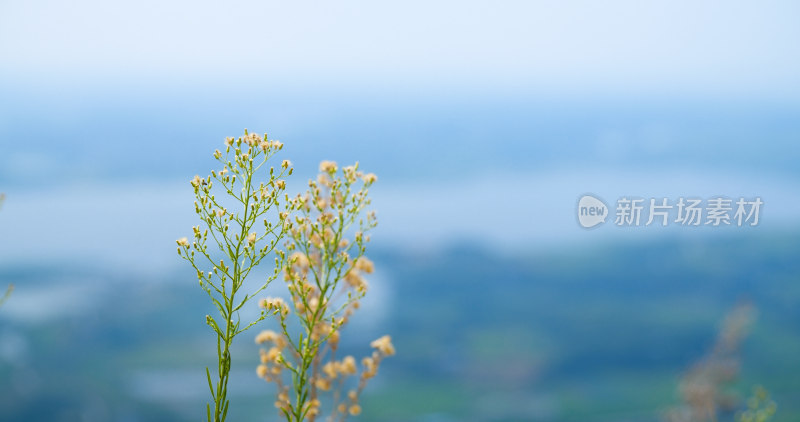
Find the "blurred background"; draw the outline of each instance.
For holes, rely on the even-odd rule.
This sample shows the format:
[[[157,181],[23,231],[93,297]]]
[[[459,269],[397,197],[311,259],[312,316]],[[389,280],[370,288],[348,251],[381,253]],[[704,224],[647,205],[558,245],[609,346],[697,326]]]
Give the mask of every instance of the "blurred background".
[[[779,406],[775,421],[800,420],[800,227],[796,219],[800,205],[800,5],[796,2],[692,1],[646,2],[445,1],[233,2],[143,1],[0,2],[0,191],[8,195],[0,210],[0,290],[12,282],[17,289],[0,309],[0,421],[193,421],[204,417],[207,396],[203,368],[214,362],[213,337],[203,317],[212,310],[190,267],[176,256],[174,241],[196,225],[190,179],[216,168],[211,153],[246,128],[282,141],[296,171],[288,190],[302,190],[322,159],[359,164],[380,177],[372,192],[380,223],[368,254],[378,266],[364,307],[342,338],[356,356],[368,353],[368,341],[390,332],[399,354],[386,361],[363,398],[363,421],[696,421],[696,406],[713,406],[720,421],[732,421],[754,385],[765,386]],[[760,197],[764,202],[757,227],[616,227],[611,220],[590,231],[577,225],[576,201],[590,192],[613,207],[617,198]],[[231,383],[233,421],[275,421],[272,387],[256,377],[255,331],[239,338]]]

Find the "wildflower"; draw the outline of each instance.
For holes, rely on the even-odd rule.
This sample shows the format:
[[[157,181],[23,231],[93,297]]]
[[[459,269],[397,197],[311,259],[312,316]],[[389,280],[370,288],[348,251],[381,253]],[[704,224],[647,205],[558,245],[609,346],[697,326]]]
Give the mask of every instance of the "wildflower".
[[[369,203],[367,185],[377,179],[374,175],[363,176],[356,165],[343,167],[340,174],[337,162],[322,161],[317,179],[309,181],[307,193],[287,199],[295,215],[279,214],[290,238],[277,258],[285,264],[275,275],[283,274],[298,324],[283,317],[289,312],[285,302],[270,298],[262,299],[259,305],[268,311],[281,314],[282,335],[258,336],[258,341],[274,341],[275,345],[268,351],[259,350],[261,363],[270,369],[269,379],[278,385],[279,391],[295,394],[288,403],[279,395],[276,405],[285,410],[288,420],[303,420],[303,414],[313,420],[319,413],[318,393],[333,390],[334,399],[327,420],[342,420],[362,413],[357,396],[368,380],[375,376],[383,358],[396,353],[389,337],[385,336],[370,343],[375,350],[360,363],[352,355],[334,361],[343,327],[359,306],[359,301],[366,292],[367,283],[363,276],[374,272],[374,263],[364,256],[366,233],[377,225],[373,215],[363,215]],[[351,384],[347,377],[357,377],[357,388],[339,401],[345,391],[337,391]],[[277,182],[269,198],[278,197],[277,192],[286,186]],[[291,345],[291,350],[284,355],[278,341]],[[297,340],[289,331],[296,327],[300,330]],[[300,371],[306,371],[307,377],[296,377]],[[293,376],[279,371],[289,368]],[[288,168],[291,163],[285,162],[281,167]],[[287,381],[290,385],[284,390],[283,383]],[[338,299],[347,297],[341,305]],[[354,184],[364,182],[360,188]]]
[[[386,335],[370,343],[370,346],[379,350],[383,355],[388,356],[394,355],[395,351],[394,347],[391,342],[391,337],[388,335]]]
[[[281,362],[282,356],[281,349],[286,345],[283,336],[277,336],[274,341],[275,346],[270,348],[268,352],[263,349],[259,349],[260,359],[263,364],[273,363],[277,365]],[[280,369],[280,366],[275,366],[279,369]],[[269,341],[268,339],[263,342]]]
[[[248,275],[266,257],[274,253],[281,238],[288,234],[289,228],[266,222],[267,232],[274,236],[273,240],[260,249],[255,249],[258,239],[258,234],[249,230],[261,216],[286,211],[289,204],[281,204],[276,194],[259,197],[258,173],[262,166],[254,166],[253,162],[262,155],[266,161],[271,156],[254,147],[260,142],[259,134],[245,132],[244,136],[237,139],[225,137],[226,155],[217,148],[212,155],[224,167],[219,171],[213,171],[206,179],[196,175],[190,180],[195,196],[195,209],[203,224],[193,227],[193,239],[184,237],[177,240],[179,256],[190,262],[197,272],[201,287],[205,290],[220,310],[219,317],[207,316],[206,323],[213,328],[217,338],[217,386],[212,386],[213,412],[218,422],[227,406],[227,388],[230,371],[230,355],[228,351],[236,336],[267,317],[267,313],[263,312],[252,321],[243,321],[240,328],[239,313],[251,298],[279,275],[278,269],[267,277],[260,287],[251,292],[239,292],[242,287],[251,285],[246,283]],[[263,333],[256,337],[258,344],[272,340],[277,350],[265,354],[266,359],[256,369],[257,374],[265,379],[270,380],[275,369],[270,367],[270,362],[282,361],[279,347],[286,344],[281,336]],[[285,303],[270,301],[270,310],[285,316],[288,309]],[[266,184],[273,186],[282,183],[283,175],[270,172]],[[212,178],[221,182],[223,190],[219,192],[229,197],[216,199]],[[228,211],[217,204],[227,203],[232,199],[237,199],[242,206]],[[210,261],[195,261],[196,251]],[[229,159],[232,146],[236,157]],[[211,259],[211,255],[219,255],[221,260]],[[211,246],[219,246],[219,250],[209,250]],[[247,227],[247,231],[242,233],[239,229]],[[192,253],[185,253],[191,245]],[[214,239],[209,245],[208,238]],[[234,297],[239,298],[234,305]]]
[[[281,356],[281,352],[280,349],[277,345],[276,347],[269,348],[271,349],[265,354],[265,356],[267,360],[272,362],[279,363],[279,357]],[[281,345],[281,341],[286,341],[281,337],[277,337],[278,341],[275,342],[276,344]]]
[[[316,298],[312,298],[308,301],[308,305],[309,309],[313,312],[316,311],[319,305],[319,300]]]
[[[259,306],[267,311],[273,311],[277,314],[279,314],[284,317],[289,313],[289,308],[285,301],[281,298],[276,298],[268,297],[259,301]]]
[[[334,379],[338,376],[337,366],[335,362],[328,362],[323,366],[322,370],[329,378]]]
[[[362,180],[367,184],[371,184],[377,181],[377,176],[373,173],[368,173],[362,177]]]
[[[318,399],[312,399],[309,403],[308,401],[308,406],[307,415],[311,416],[315,416],[319,414],[319,409],[320,403]]]
[[[357,371],[356,364],[355,360],[353,356],[347,356],[342,360],[341,367],[341,372],[346,375],[354,375]]]
[[[285,169],[292,165],[291,164],[290,160],[283,160],[281,166],[281,167]]]
[[[309,261],[307,257],[304,253],[298,251],[293,253],[290,257],[290,262],[292,262],[297,266],[301,268],[307,268],[309,265]]]
[[[263,330],[256,336],[255,341],[258,345],[266,342],[273,342],[279,337],[277,333],[271,330]]]
[[[259,141],[259,137],[256,133],[252,133],[248,135],[246,135],[242,140],[250,146],[254,146]]]
[[[356,166],[347,166],[342,169],[344,170],[343,171],[344,175],[348,182],[352,183],[355,182],[356,178]]]
[[[363,279],[357,270],[353,269],[347,273],[344,278],[347,283],[351,286],[357,289],[364,290],[367,288],[366,280]]]
[[[315,386],[319,389],[323,391],[327,391],[330,390],[331,385],[329,380],[325,378],[318,378],[315,383]]]
[[[335,173],[337,169],[337,164],[333,161],[329,161],[325,160],[320,163],[319,169],[321,172],[328,173]]]
[[[364,367],[364,371],[362,373],[362,377],[366,379],[374,377],[377,371],[377,365],[375,360],[371,357],[365,357],[362,361],[362,366]]]
[[[355,268],[369,274],[374,272],[374,265],[372,261],[367,258],[362,256],[362,257],[358,258],[355,264]]]
[[[326,187],[330,187],[332,186],[332,182],[328,175],[324,173],[320,173],[317,178],[317,182],[321,185]]]

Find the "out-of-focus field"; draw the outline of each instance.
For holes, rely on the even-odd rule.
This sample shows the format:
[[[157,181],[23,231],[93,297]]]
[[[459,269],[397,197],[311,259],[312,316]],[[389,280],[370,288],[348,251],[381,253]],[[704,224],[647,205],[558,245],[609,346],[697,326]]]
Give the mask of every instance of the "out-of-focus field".
[[[371,281],[372,290],[362,312],[346,330],[344,349],[359,356],[368,353],[368,340],[391,332],[399,354],[385,362],[364,400],[364,421],[656,421],[660,412],[679,401],[676,388],[681,374],[713,346],[722,317],[739,302],[750,301],[758,310],[758,318],[741,352],[741,376],[731,390],[745,395],[755,383],[767,386],[780,406],[776,422],[800,419],[800,309],[800,235],[791,232],[778,234],[708,236],[610,244],[576,250],[502,255],[467,242],[435,253],[380,249],[371,254],[379,270]],[[0,419],[11,421],[197,421],[207,398],[203,367],[214,362],[212,338],[202,316],[210,311],[202,292],[186,271],[145,279],[67,262],[11,264],[0,269],[0,280],[16,283],[18,291],[0,312]],[[277,421],[269,386],[255,377],[256,347],[251,341],[254,331],[237,344],[231,386],[233,420]]]

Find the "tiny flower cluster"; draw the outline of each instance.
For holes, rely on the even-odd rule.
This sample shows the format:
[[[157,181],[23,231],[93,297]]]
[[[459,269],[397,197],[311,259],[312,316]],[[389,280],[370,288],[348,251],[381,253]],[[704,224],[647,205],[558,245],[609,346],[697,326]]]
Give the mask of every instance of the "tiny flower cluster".
[[[283,319],[289,314],[290,310],[288,304],[281,298],[277,298],[267,297],[259,301],[259,307],[262,308],[268,312],[272,312],[274,314],[279,314]]]
[[[360,372],[355,358],[349,354],[340,360],[330,360],[322,365],[316,376],[312,377],[313,389],[316,390],[313,398],[300,407],[304,416],[311,420],[319,416],[321,403],[318,397],[323,392],[333,391],[333,406],[328,420],[345,420],[348,415],[357,417],[361,412],[359,398],[368,381],[376,375],[383,358],[396,354],[390,336],[386,335],[370,343],[371,347],[375,349],[371,355],[362,359]],[[268,346],[259,350],[260,362],[256,370],[257,375],[266,381],[276,383],[277,389],[275,407],[288,414],[287,418],[294,421],[292,413],[294,407],[290,399],[290,388],[285,385],[281,376],[286,368],[294,373],[294,368],[284,360],[283,354],[289,342],[284,335],[271,330],[264,330],[255,337],[256,344]],[[347,392],[346,396],[342,396],[348,378],[358,375],[358,382]]]
[[[370,203],[367,190],[378,178],[373,174],[360,172],[357,164],[340,168],[334,161],[322,161],[317,179],[309,181],[309,191],[289,200],[291,210],[295,212],[286,245],[287,262],[283,269],[293,311],[289,311],[284,300],[269,298],[262,300],[262,308],[279,316],[281,334],[264,330],[255,342],[271,346],[261,350],[262,363],[257,369],[257,375],[278,386],[275,405],[288,421],[315,420],[321,413],[323,393],[330,395],[329,420],[343,420],[350,415],[357,415],[362,411],[358,399],[368,379],[374,377],[383,358],[393,355],[395,351],[389,335],[372,342],[373,354],[362,360],[360,372],[354,356],[336,357],[342,328],[357,309],[368,288],[364,275],[374,272],[374,264],[364,255],[370,238],[368,232],[377,225],[376,214],[364,210]],[[299,320],[300,332],[293,335],[288,319],[291,313]],[[285,371],[292,375],[291,389],[281,376]],[[348,383],[347,379],[357,375],[359,380]]]
[[[292,173],[289,160],[283,160],[279,168],[264,167],[272,157],[283,148],[283,143],[247,131],[239,139],[226,138],[224,153],[216,149],[213,156],[223,167],[204,178],[196,176],[190,180],[195,196],[194,209],[203,224],[192,227],[192,236],[176,239],[178,254],[190,263],[195,270],[201,287],[211,299],[219,313],[218,317],[206,316],[206,322],[216,334],[218,345],[218,365],[216,389],[210,371],[206,371],[209,386],[214,403],[207,406],[208,421],[222,422],[226,419],[228,407],[227,384],[230,371],[230,347],[234,337],[266,318],[269,312],[283,313],[289,308],[279,300],[268,300],[260,315],[244,327],[240,326],[239,310],[278,276],[285,255],[277,251],[275,270],[258,288],[242,296],[236,296],[251,271],[265,258],[271,254],[291,228],[286,207],[285,178]],[[269,175],[259,181],[262,170]]]
[[[257,376],[277,385],[275,405],[289,421],[314,420],[321,412],[323,393],[331,395],[330,420],[343,420],[361,412],[359,397],[368,380],[375,376],[382,359],[395,353],[390,337],[384,336],[371,343],[373,352],[358,364],[353,356],[336,359],[342,327],[349,321],[369,287],[364,276],[374,271],[374,263],[364,256],[369,237],[368,232],[377,225],[376,214],[364,210],[370,203],[368,188],[378,180],[374,174],[360,172],[357,164],[341,168],[333,161],[321,162],[319,176],[310,182],[307,193],[290,198],[285,192],[285,178],[292,174],[291,161],[283,159],[278,168],[268,166],[268,177],[258,181],[259,171],[267,172],[266,163],[284,146],[281,142],[246,131],[243,137],[225,139],[224,152],[216,150],[213,155],[223,167],[204,178],[197,176],[189,180],[195,195],[194,209],[203,224],[192,227],[192,236],[176,239],[178,254],[193,266],[202,289],[208,294],[219,313],[218,317],[206,316],[206,321],[217,336],[218,365],[216,384],[209,369],[206,373],[213,402],[207,405],[207,421],[225,422],[228,412],[227,387],[231,364],[230,347],[235,336],[272,315],[281,327],[278,331],[264,330],[255,337],[261,347]],[[239,311],[271,282],[282,274],[287,284],[289,299],[267,297],[258,301],[261,311],[258,317],[244,327],[240,326]],[[251,271],[265,258],[273,255],[275,259],[275,269],[259,287],[242,296],[237,295]],[[286,237],[285,250],[275,249]],[[299,324],[288,322],[293,317]]]

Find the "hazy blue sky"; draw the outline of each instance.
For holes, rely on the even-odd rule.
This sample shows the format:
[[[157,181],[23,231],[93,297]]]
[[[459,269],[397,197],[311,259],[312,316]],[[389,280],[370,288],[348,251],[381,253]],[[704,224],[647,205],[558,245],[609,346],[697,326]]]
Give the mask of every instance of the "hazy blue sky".
[[[0,2],[0,190],[10,195],[0,217],[0,236],[20,239],[1,251],[6,260],[105,256],[106,262],[144,259],[151,266],[176,264],[172,241],[192,225],[191,196],[186,180],[211,170],[210,154],[228,136],[239,134],[244,127],[280,138],[297,167],[298,190],[322,158],[361,164],[381,177],[374,194],[383,219],[377,237],[412,247],[433,247],[465,239],[490,242],[493,246],[525,249],[561,241],[594,241],[616,231],[609,227],[586,234],[575,223],[574,208],[578,196],[591,191],[612,200],[618,196],[763,195],[766,205],[765,228],[792,224],[800,178],[796,164],[800,157],[800,2],[691,1],[497,1],[176,2],[146,1]],[[109,237],[126,239],[109,249]]]
[[[793,1],[750,2],[746,1],[413,1],[391,2],[361,1],[313,2],[257,1],[134,1],[47,1],[1,2],[0,10],[0,69],[5,85],[77,85],[83,88],[125,84],[136,90],[144,83],[194,89],[205,83],[266,87],[330,89],[353,87],[362,89],[419,90],[448,88],[490,92],[527,90],[558,95],[584,96],[588,94],[747,97],[797,99],[800,92],[800,54],[796,51],[800,34],[800,3]]]

